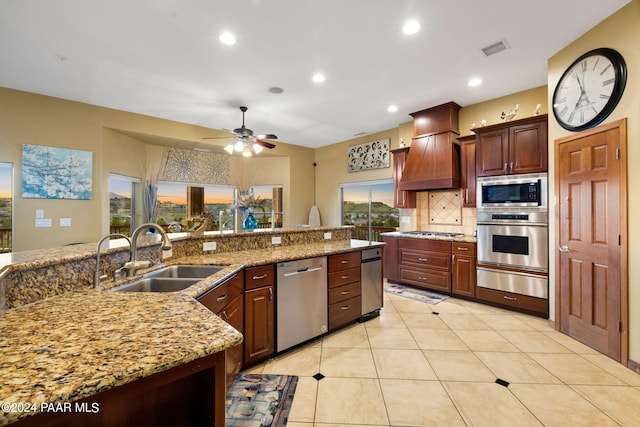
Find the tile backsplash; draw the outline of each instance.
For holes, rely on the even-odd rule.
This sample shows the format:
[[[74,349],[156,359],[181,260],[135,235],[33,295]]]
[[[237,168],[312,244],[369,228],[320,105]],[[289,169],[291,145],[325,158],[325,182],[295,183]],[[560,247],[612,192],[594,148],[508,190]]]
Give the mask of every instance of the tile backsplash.
[[[417,194],[416,209],[400,209],[400,231],[410,231],[414,230],[448,232],[463,233],[469,235],[473,235],[477,226],[475,208],[463,208],[462,203],[461,190],[457,189],[443,190],[419,192]]]

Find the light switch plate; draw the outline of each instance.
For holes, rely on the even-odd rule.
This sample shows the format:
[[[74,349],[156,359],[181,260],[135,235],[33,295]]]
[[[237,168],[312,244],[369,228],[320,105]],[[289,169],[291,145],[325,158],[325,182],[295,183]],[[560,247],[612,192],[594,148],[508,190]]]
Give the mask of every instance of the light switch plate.
[[[324,239],[329,240],[332,238],[332,233],[330,232],[325,232],[324,235]]]
[[[35,222],[35,227],[41,228],[42,227],[52,227],[52,219],[50,218],[43,218],[41,219],[36,219]]]
[[[401,217],[401,221],[403,224],[407,224],[410,223],[411,219],[411,217],[409,216],[403,216]]]
[[[38,219],[43,219],[44,217],[44,211],[41,209],[36,209],[35,214],[35,218]]]
[[[216,242],[204,242],[203,245],[203,251],[211,251],[216,250],[216,246],[217,246]]]
[[[280,236],[273,236],[271,240],[273,245],[280,244],[282,243],[281,238]]]
[[[71,218],[60,218],[59,221],[59,226],[62,227],[70,227],[71,225]]]

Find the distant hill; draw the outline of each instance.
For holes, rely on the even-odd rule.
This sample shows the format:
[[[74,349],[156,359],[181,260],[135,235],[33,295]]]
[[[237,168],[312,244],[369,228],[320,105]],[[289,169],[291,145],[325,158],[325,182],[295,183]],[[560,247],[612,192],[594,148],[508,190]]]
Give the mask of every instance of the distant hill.
[[[109,194],[109,198],[112,199],[128,198],[129,197],[123,196],[122,196],[116,193],[110,192]]]

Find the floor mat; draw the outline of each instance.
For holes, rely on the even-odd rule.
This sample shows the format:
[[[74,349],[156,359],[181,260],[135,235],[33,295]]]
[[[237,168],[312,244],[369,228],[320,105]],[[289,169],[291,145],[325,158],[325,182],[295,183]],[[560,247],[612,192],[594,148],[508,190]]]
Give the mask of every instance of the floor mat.
[[[391,294],[397,295],[431,304],[437,304],[449,298],[449,296],[436,293],[435,292],[407,287],[400,285],[392,284],[394,285],[389,285],[384,288],[384,291]]]
[[[227,391],[226,402],[226,426],[243,427],[274,427],[286,425],[298,380],[298,376],[276,375],[246,374],[240,373]]]

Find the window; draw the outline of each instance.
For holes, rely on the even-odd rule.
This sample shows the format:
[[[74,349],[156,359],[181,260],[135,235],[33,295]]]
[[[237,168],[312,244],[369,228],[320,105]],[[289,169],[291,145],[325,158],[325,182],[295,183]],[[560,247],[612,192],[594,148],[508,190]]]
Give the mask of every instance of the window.
[[[136,202],[137,200],[136,194],[140,193],[140,179],[114,174],[110,174],[109,179],[110,219],[110,233],[118,233],[130,236],[132,231],[135,227]]]
[[[171,232],[186,231],[206,231],[221,230],[220,223],[221,221],[223,230],[233,230],[235,225],[234,220],[234,187],[196,184],[159,182],[157,186],[158,207],[157,222]]]
[[[393,207],[394,190],[392,180],[375,181],[344,184],[340,185],[340,189],[342,212],[342,225],[354,225],[353,239],[376,241],[382,241],[380,233],[392,231],[397,231],[399,224],[399,210]]]
[[[259,228],[282,228],[283,222],[282,186],[263,185],[261,186],[255,186],[251,187],[251,191],[255,198],[259,203],[259,207],[254,210],[254,215],[258,223]]]
[[[13,174],[13,165],[10,163],[4,163],[0,162],[0,252],[12,252],[12,196]]]

